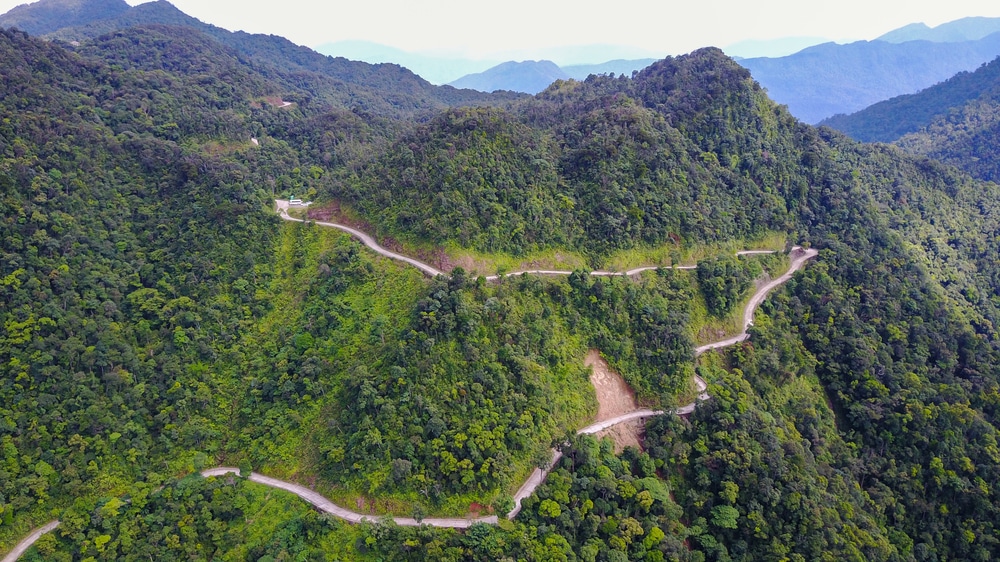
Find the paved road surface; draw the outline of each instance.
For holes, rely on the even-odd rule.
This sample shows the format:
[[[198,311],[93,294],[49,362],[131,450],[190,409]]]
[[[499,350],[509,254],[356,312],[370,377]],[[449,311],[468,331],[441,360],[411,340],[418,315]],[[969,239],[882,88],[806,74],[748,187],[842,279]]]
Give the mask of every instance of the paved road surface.
[[[759,306],[770,292],[787,281],[811,259],[818,255],[818,251],[814,249],[805,249],[797,246],[792,249],[791,255],[792,260],[788,271],[758,289],[751,299],[744,311],[742,330],[740,334],[720,341],[707,344],[695,349],[696,356],[710,350],[726,347],[745,341],[749,336],[747,330],[752,324],[754,314]]]
[[[755,311],[771,291],[786,282],[811,259],[818,254],[817,250],[794,247],[791,254],[792,262],[787,272],[759,288],[751,298],[744,312],[742,332],[736,336],[701,346],[695,349],[696,356],[710,350],[726,347],[746,340]],[[309,488],[252,472],[249,481],[292,492],[320,510],[353,523],[364,521],[376,521],[381,518],[355,512],[339,506]],[[318,225],[339,229],[356,237],[378,254],[410,264],[430,276],[445,275],[442,271],[420,261],[385,249],[366,233],[341,224],[313,221]],[[466,528],[476,523],[497,524],[497,516],[474,518],[426,518],[419,521],[404,517],[392,517],[396,524],[403,526],[417,526],[423,524],[437,527]],[[520,512],[522,501],[534,492],[561,457],[561,453],[553,449],[551,461],[545,469],[535,469],[514,496],[515,507],[506,517],[511,520]],[[668,412],[660,410],[641,409],[579,429],[578,434],[593,434],[626,421],[657,416]],[[57,527],[60,521],[54,521],[36,529],[0,561],[13,562],[41,536]],[[693,412],[698,401],[708,400],[707,384],[700,376],[694,376],[699,392],[696,401],[673,410],[674,414],[687,415]],[[590,275],[605,276],[629,276],[658,268],[652,265],[623,272],[594,271]],[[239,475],[239,469],[231,467],[218,467],[201,472],[204,477],[220,477],[230,473]],[[288,201],[276,199],[277,211],[285,221],[306,222],[287,215]],[[571,271],[536,270],[506,274],[512,276],[524,273],[546,275],[570,275]],[[776,253],[768,250],[748,250],[735,253],[739,255],[750,255]],[[677,266],[676,269],[694,269],[694,266]],[[497,275],[486,278],[496,280]]]
[[[61,523],[57,520],[48,523],[34,530],[14,547],[0,562],[14,562],[43,535],[55,529]]]

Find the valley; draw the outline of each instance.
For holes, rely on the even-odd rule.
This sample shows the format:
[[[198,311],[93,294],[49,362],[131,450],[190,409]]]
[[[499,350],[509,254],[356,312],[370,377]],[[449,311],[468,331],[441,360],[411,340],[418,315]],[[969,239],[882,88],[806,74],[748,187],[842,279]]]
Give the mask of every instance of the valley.
[[[988,560],[999,555],[1000,401],[1000,187],[986,179],[990,132],[992,64],[877,111],[880,116],[906,109],[909,135],[896,146],[858,141],[796,118],[740,63],[711,46],[653,61],[637,72],[558,81],[534,95],[478,92],[431,84],[403,67],[327,57],[275,35],[234,32],[197,20],[164,0],[131,6],[116,0],[43,0],[11,12],[33,30],[0,29],[0,342],[0,552],[53,521],[18,560],[375,560],[514,561]]]

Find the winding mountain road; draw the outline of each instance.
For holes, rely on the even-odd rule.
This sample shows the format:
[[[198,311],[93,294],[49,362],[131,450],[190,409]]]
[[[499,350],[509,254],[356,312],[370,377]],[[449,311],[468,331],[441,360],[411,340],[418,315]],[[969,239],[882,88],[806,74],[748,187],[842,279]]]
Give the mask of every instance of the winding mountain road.
[[[700,346],[695,349],[696,356],[710,350],[731,346],[744,341],[749,337],[748,330],[752,325],[754,313],[770,292],[787,281],[811,259],[818,255],[818,251],[814,249],[805,249],[795,246],[790,253],[791,263],[789,269],[783,274],[760,287],[751,298],[744,310],[742,329],[740,333],[730,338]]]
[[[42,536],[58,527],[60,523],[57,519],[35,529],[26,537],[19,542],[0,562],[14,562],[25,552]]]
[[[339,506],[335,504],[317,492],[300,485],[268,477],[252,471],[249,481],[291,492],[314,506],[321,511],[353,523],[365,521],[376,522],[380,517],[358,513]],[[396,524],[403,526],[416,526],[423,524],[440,527],[465,528],[476,522],[481,522],[493,524],[497,523],[497,516],[491,516],[474,519],[460,518],[430,518],[422,519],[419,523],[415,518],[397,517],[393,518]],[[239,474],[239,469],[232,467],[219,467],[202,471],[202,477],[221,477],[230,474]]]
[[[291,217],[288,213],[288,209],[292,206],[289,200],[275,199],[276,210],[280,218],[287,221],[304,223],[309,222],[322,226],[341,230],[359,239],[363,244],[376,253],[385,257],[412,265],[429,277],[435,277],[446,273],[425,263],[410,257],[389,250],[378,244],[372,236],[359,230],[342,224],[322,221],[313,221]],[[664,266],[644,266],[622,272],[597,270],[588,273],[592,276],[606,277],[623,276],[630,277],[648,271],[659,269]],[[559,276],[568,276],[574,272],[567,270],[542,270],[524,270],[507,273],[503,277],[512,277],[524,274]],[[778,253],[774,250],[742,250],[734,253],[738,256],[770,254]],[[676,265],[671,267],[678,270],[695,270],[696,266],[682,266]],[[501,278],[498,274],[484,277],[489,281],[495,281]]]
[[[276,200],[276,208],[280,217],[285,220],[295,222],[311,222],[321,226],[339,229],[357,238],[366,246],[378,254],[411,265],[430,277],[434,277],[445,274],[440,270],[413,258],[393,252],[383,247],[376,242],[373,237],[361,231],[348,226],[335,223],[319,221],[308,221],[289,216],[287,211],[290,206],[289,200]]]
[[[790,267],[785,273],[758,288],[744,310],[742,330],[736,336],[697,347],[694,355],[744,342],[749,337],[748,330],[752,324],[754,313],[770,292],[786,282],[810,260],[819,254],[815,249],[805,249],[797,246],[792,249]],[[378,520],[382,517],[363,514],[338,506],[317,492],[300,485],[268,477],[255,472],[247,479],[253,482],[293,493],[321,511],[353,523]],[[693,379],[699,391],[696,401],[669,411],[641,409],[610,419],[595,423],[578,430],[576,434],[593,434],[627,421],[652,417],[668,413],[687,415],[693,412],[698,402],[708,400],[707,383],[697,374]],[[418,260],[388,250],[381,246],[368,234],[341,224],[310,220],[317,225],[339,229],[357,238],[373,251],[383,256],[412,265],[431,278],[445,273]],[[494,515],[474,518],[426,518],[419,520],[406,517],[391,517],[397,525],[406,526],[426,525],[450,528],[467,528],[476,523],[496,524],[499,518]],[[522,501],[534,492],[561,457],[561,453],[553,449],[551,461],[545,469],[535,468],[513,497],[515,506],[505,517],[512,519],[520,512]],[[55,529],[60,523],[56,519],[36,529],[13,548],[0,562],[14,562],[41,536]],[[595,271],[590,275],[601,276],[631,276],[645,271],[657,269],[656,265],[619,272]],[[203,477],[223,477],[229,474],[239,474],[239,469],[232,467],[218,467],[202,471]],[[307,222],[287,215],[289,201],[276,200],[277,212],[282,219],[297,222]],[[506,276],[520,275],[525,273],[543,275],[570,275],[572,271],[544,270],[512,272]],[[735,255],[752,255],[777,253],[769,250],[745,250]],[[675,266],[676,269],[694,270],[695,266]],[[487,280],[497,280],[499,276],[489,276]]]

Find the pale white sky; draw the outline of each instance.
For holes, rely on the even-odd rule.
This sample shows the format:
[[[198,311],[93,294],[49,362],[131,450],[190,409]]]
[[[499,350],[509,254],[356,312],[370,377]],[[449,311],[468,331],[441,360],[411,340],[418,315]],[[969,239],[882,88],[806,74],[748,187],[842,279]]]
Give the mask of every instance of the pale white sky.
[[[312,46],[342,40],[366,40],[413,51],[433,51],[471,57],[486,57],[492,53],[541,49],[567,45],[601,44],[629,46],[661,55],[678,54],[709,45],[724,47],[745,39],[768,39],[793,36],[825,37],[839,41],[872,38],[909,23],[924,22],[932,26],[966,16],[1000,16],[1000,2],[990,0],[846,0],[820,2],[797,0],[607,0],[599,3],[592,0],[509,0],[485,2],[476,0],[364,0],[328,2],[310,0],[172,0],[176,6],[193,17],[228,29],[282,35],[297,43]],[[26,0],[0,0],[1,13]],[[131,5],[142,1],[128,0]]]

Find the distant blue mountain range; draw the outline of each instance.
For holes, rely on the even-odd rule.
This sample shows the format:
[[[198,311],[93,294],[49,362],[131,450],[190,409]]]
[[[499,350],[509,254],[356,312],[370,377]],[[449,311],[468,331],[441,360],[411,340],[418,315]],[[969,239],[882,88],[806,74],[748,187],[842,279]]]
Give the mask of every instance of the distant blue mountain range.
[[[952,42],[975,41],[1000,31],[1000,18],[976,17],[969,17],[942,24],[932,28],[923,23],[914,23],[889,32],[877,38],[876,40],[894,43],[900,43],[920,40],[936,42]]]
[[[880,101],[901,95],[913,93],[945,80],[962,71],[971,71],[1000,55],[1000,33],[995,33],[977,40],[956,42],[938,42],[918,40],[895,43],[878,40],[857,42],[844,45],[829,43],[810,47],[787,57],[743,59],[739,61],[767,91],[772,99],[787,106],[793,115],[809,123],[816,123],[829,116],[855,112]]]
[[[774,100],[787,105],[792,113],[802,120],[813,123],[837,114],[854,112],[885,99],[915,92],[949,78],[959,72],[972,70],[1000,55],[1000,18],[973,17],[949,22],[932,28],[922,23],[908,25],[885,34],[876,40],[839,44],[831,42],[811,45],[788,55],[788,50],[820,40],[816,38],[788,38],[766,41],[745,41],[729,47],[725,50],[747,68]],[[484,60],[465,76],[449,81],[450,85],[484,91],[508,90],[535,94],[557,79],[584,79],[590,74],[630,74],[651,64],[654,58],[615,60],[599,64],[577,65],[560,65],[551,60],[504,62],[489,67]],[[784,52],[786,56],[742,58],[748,54]]]
[[[457,88],[467,88],[487,92],[499,90],[507,90],[534,94],[543,90],[555,81],[561,79],[573,79],[582,80],[592,74],[624,74],[630,76],[634,71],[641,70],[658,59],[639,59],[637,60],[614,60],[599,64],[583,65],[574,65],[561,67],[549,60],[535,61],[511,62],[503,63],[480,73],[470,74],[448,84]]]

